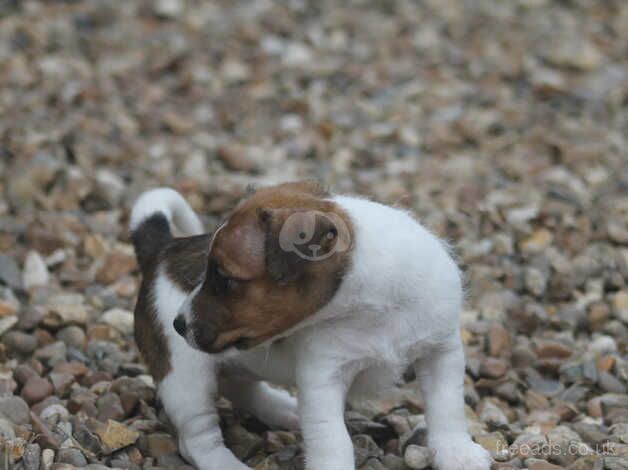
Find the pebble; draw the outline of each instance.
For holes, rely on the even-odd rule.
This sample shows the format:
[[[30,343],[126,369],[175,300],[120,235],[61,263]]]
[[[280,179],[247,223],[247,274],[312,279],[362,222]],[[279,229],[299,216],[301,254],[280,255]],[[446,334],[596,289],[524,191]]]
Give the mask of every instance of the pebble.
[[[18,323],[18,319],[17,316],[10,315],[12,316],[7,316],[0,318],[0,336],[4,335],[4,334],[10,330]]]
[[[15,288],[22,288],[21,277],[21,272],[17,263],[14,258],[6,254],[0,254],[0,280],[5,284],[10,287]]]
[[[22,275],[22,284],[25,289],[30,289],[34,287],[44,286],[48,284],[50,277],[46,263],[39,253],[31,250],[28,253],[25,260]]]
[[[118,308],[107,310],[101,317],[101,321],[114,328],[124,335],[129,335],[133,334],[134,320],[133,312]]]
[[[414,445],[409,445],[406,449],[404,455],[404,461],[406,465],[410,468],[419,470],[428,468],[431,464],[432,460],[432,455],[431,451],[427,448]]]
[[[18,355],[29,355],[38,347],[38,340],[35,336],[19,331],[8,331],[1,339],[11,353]]]
[[[28,405],[23,399],[17,396],[9,396],[5,397],[0,397],[0,415],[5,417],[13,423],[20,425],[24,425],[30,423],[30,413]]]
[[[68,464],[79,468],[83,468],[87,466],[87,460],[83,454],[79,449],[73,448],[61,448],[58,452],[56,458],[56,462]]]
[[[22,461],[25,470],[40,470],[41,454],[41,449],[39,445],[35,443],[27,445],[23,456]]]
[[[67,347],[82,350],[86,347],[86,335],[84,331],[81,327],[75,325],[71,325],[62,329],[56,334],[56,338],[66,344]]]
[[[100,438],[105,447],[105,452],[108,454],[128,446],[135,443],[139,437],[140,434],[136,431],[125,425],[109,419],[105,424],[97,426],[95,432]]]
[[[31,405],[38,402],[51,395],[54,390],[53,385],[46,379],[35,375],[29,378],[24,385],[22,389],[21,396],[27,403]]]

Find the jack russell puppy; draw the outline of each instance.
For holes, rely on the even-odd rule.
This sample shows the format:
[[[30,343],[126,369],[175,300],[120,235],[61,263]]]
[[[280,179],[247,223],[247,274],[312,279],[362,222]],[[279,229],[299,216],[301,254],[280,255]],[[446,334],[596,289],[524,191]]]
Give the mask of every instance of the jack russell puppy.
[[[205,234],[196,215],[179,194],[169,189],[156,189],[143,194],[132,209],[130,228],[143,280],[135,313],[136,341],[158,383],[159,395],[178,433],[182,455],[203,470],[246,470],[223,444],[214,398],[218,392],[271,426],[293,427],[300,423],[304,441],[307,470],[354,470],[353,446],[344,422],[345,400],[393,385],[408,365],[413,364],[423,392],[428,430],[428,444],[434,452],[435,467],[441,470],[489,470],[491,462],[488,452],[471,440],[466,427],[463,395],[464,361],[459,318],[463,297],[460,274],[445,245],[406,212],[361,198],[331,195],[313,181],[283,184],[257,190],[238,205],[213,234]],[[287,393],[270,387],[264,381],[297,385],[298,403]],[[188,238],[174,238],[170,228],[178,227]]]

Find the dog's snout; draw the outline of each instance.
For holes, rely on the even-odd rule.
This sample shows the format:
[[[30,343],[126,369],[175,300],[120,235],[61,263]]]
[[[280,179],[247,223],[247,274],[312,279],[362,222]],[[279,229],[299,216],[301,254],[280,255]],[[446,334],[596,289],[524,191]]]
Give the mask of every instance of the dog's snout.
[[[182,336],[185,336],[187,327],[185,317],[181,314],[180,314],[174,319],[173,324],[174,328],[177,333]]]

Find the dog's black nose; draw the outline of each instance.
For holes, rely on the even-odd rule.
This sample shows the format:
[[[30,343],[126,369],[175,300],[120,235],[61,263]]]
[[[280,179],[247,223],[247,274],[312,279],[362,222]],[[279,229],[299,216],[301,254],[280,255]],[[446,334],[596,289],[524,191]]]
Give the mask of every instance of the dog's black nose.
[[[177,333],[182,336],[185,336],[186,330],[186,322],[184,316],[180,314],[174,319],[173,324],[174,328]]]

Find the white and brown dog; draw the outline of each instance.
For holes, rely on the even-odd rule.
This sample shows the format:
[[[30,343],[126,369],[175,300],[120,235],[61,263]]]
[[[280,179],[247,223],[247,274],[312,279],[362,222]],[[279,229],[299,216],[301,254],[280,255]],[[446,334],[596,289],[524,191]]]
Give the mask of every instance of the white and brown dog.
[[[435,452],[435,466],[441,470],[488,470],[492,462],[487,452],[471,440],[466,428],[463,395],[464,359],[459,330],[459,315],[463,296],[459,271],[443,243],[404,211],[360,198],[330,195],[317,184],[305,181],[260,189],[239,204],[213,235],[205,235],[197,217],[179,194],[166,188],[144,193],[132,209],[130,229],[144,278],[136,310],[136,340],[159,384],[159,395],[178,432],[182,454],[202,470],[246,469],[223,445],[213,398],[217,392],[225,394],[238,407],[244,407],[271,426],[293,427],[298,420],[303,431],[307,470],[354,470],[353,446],[343,420],[346,397],[391,386],[409,363],[415,366],[425,400],[429,445]],[[285,392],[272,388],[260,380],[297,385],[298,403]],[[171,227],[179,227],[189,238],[173,238]]]

